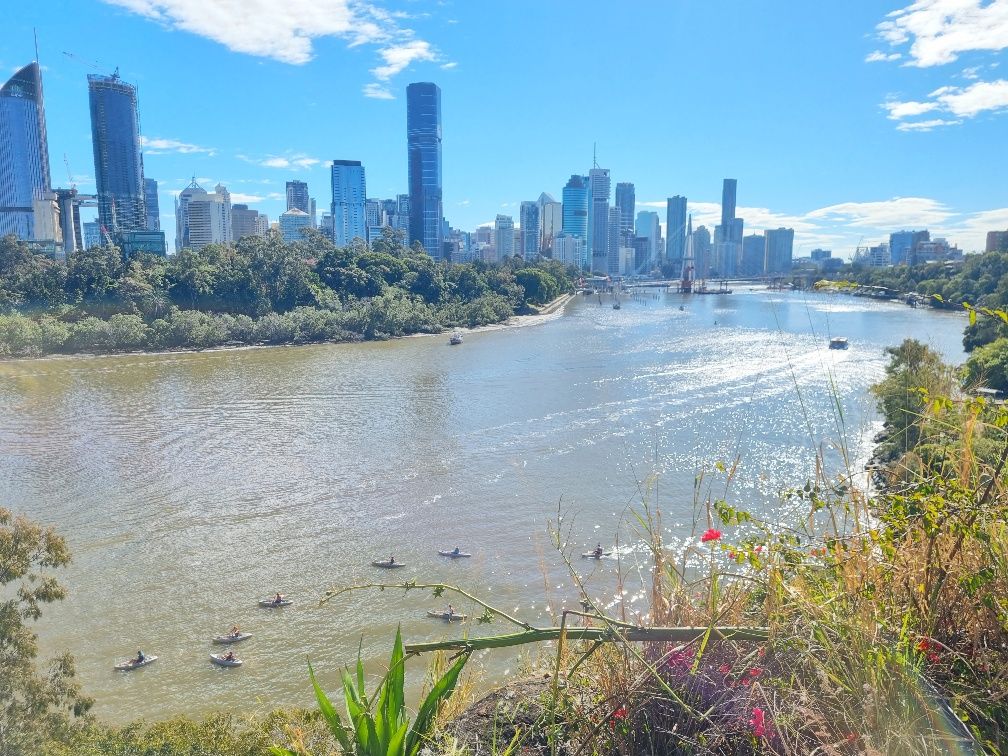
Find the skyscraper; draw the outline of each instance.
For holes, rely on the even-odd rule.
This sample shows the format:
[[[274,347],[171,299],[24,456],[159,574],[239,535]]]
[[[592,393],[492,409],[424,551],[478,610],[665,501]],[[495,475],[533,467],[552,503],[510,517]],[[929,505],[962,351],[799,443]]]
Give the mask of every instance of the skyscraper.
[[[587,244],[588,232],[588,220],[590,196],[587,178],[579,175],[572,175],[562,191],[562,232],[570,236],[576,236],[580,238]]]
[[[678,195],[667,198],[666,211],[666,256],[669,262],[680,265],[684,257],[685,249],[687,218],[687,199],[683,196]]]
[[[303,231],[311,226],[311,218],[309,214],[295,207],[281,214],[279,221],[279,230],[284,241],[289,243],[303,240]]]
[[[334,160],[331,169],[332,203],[330,208],[333,226],[333,241],[338,246],[347,246],[353,239],[358,238],[366,242],[368,238],[366,211],[366,191],[365,170],[360,161],[342,160]]]
[[[660,233],[659,216],[657,212],[649,211],[641,211],[636,217],[636,236],[647,240],[647,252],[642,262],[645,266],[643,270],[648,270],[656,264],[659,251],[658,244]]]
[[[310,215],[311,215],[311,203],[307,183],[299,180],[286,181],[286,190],[287,210],[296,208]]]
[[[715,228],[715,260],[713,264],[720,276],[735,276],[742,252],[743,224],[742,219],[735,218],[737,182],[735,179],[723,179],[723,185],[721,215],[721,224]]]
[[[194,181],[176,198],[176,251],[183,248],[200,249],[211,243],[226,243],[234,240],[232,210],[229,191],[222,185],[217,185],[213,194],[208,193]]]
[[[713,250],[710,232],[705,226],[701,225],[693,232],[693,244],[694,260],[695,278],[700,279],[706,278],[709,272]]]
[[[544,192],[540,196],[537,202],[539,210],[540,228],[540,249],[543,254],[548,254],[552,249],[553,239],[562,232],[563,215],[562,210],[562,203],[555,201],[551,195]]]
[[[47,140],[40,69],[36,61],[16,72],[0,89],[0,235],[13,234],[24,240],[34,238],[33,204],[51,190]]]
[[[744,276],[759,276],[765,272],[766,256],[766,240],[764,236],[759,234],[752,234],[743,237],[741,260],[738,272]]]
[[[136,88],[123,81],[116,71],[112,76],[88,75],[89,98],[99,221],[110,233],[145,229],[147,220],[145,207],[143,167]]]
[[[495,219],[494,232],[494,239],[497,261],[501,261],[514,255],[514,225],[512,217],[500,214],[498,214]]]
[[[520,224],[522,237],[521,252],[525,260],[533,260],[539,255],[541,235],[539,205],[533,201],[523,201],[520,206]]]
[[[590,251],[591,271],[595,273],[608,274],[608,266],[607,257],[609,237],[608,233],[609,217],[609,202],[611,190],[610,174],[608,169],[593,167],[589,173],[589,190],[590,194],[588,236],[588,246]]]
[[[145,208],[146,216],[146,224],[147,230],[160,230],[159,210],[158,187],[157,181],[153,179],[145,178],[144,183]]]
[[[255,210],[251,209],[245,204],[234,204],[232,207],[232,239],[237,242],[243,238],[251,236],[264,236],[265,232],[261,231],[260,214]]]
[[[721,206],[721,226],[727,229],[730,225],[731,221],[735,217],[736,205],[737,179],[723,179],[722,203]]]
[[[613,206],[608,209],[606,256],[606,273],[611,276],[616,276],[622,273],[620,250],[622,245],[620,231],[621,221],[620,208]]]
[[[621,182],[616,184],[615,201],[615,205],[619,210],[619,239],[621,240],[633,232],[634,228],[635,198],[635,187],[633,183],[625,182]]]
[[[441,90],[434,83],[411,83],[407,88],[407,125],[409,200],[410,213],[409,236],[410,242],[420,241],[430,256],[439,261],[442,257],[442,223],[443,219],[442,192],[442,149]]]
[[[766,229],[765,234],[766,255],[765,260],[765,270],[767,274],[784,273],[791,272],[793,253],[794,229],[780,228],[777,229]]]

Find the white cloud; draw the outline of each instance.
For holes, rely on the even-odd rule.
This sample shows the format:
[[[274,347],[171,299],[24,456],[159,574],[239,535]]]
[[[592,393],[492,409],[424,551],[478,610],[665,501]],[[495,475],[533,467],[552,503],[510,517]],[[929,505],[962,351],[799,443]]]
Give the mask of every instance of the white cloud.
[[[392,100],[396,99],[389,89],[383,85],[376,82],[366,84],[363,88],[363,93],[365,97],[376,99]]]
[[[411,40],[398,44],[392,45],[382,48],[379,53],[386,64],[371,69],[372,74],[380,81],[386,81],[403,70],[416,61],[437,61],[437,56],[428,42],[421,40]]]
[[[141,136],[141,145],[146,154],[154,155],[170,153],[185,154],[206,154],[210,156],[214,155],[216,151],[212,148],[203,147],[173,139]]]
[[[284,169],[297,168],[308,170],[322,162],[318,159],[299,153],[282,156],[271,155],[264,158],[251,158],[245,155],[240,154],[236,155],[237,158],[246,162],[268,168]]]
[[[102,0],[107,4],[116,6],[159,23],[168,28],[181,30],[213,40],[236,52],[267,58],[293,65],[303,65],[314,57],[314,40],[329,37],[341,39],[350,47],[365,45],[376,46],[383,64],[372,70],[378,81],[386,81],[416,61],[437,61],[439,55],[428,42],[417,38],[412,30],[400,24],[411,15],[401,12],[390,12],[367,0],[199,0]]]
[[[458,63],[454,61],[448,62],[441,65],[440,68],[444,70],[448,70],[456,68],[458,65]]]
[[[929,112],[944,113],[957,117],[955,119],[935,119],[918,122],[903,122],[897,128],[904,131],[915,130],[927,131],[937,126],[952,125],[962,123],[962,119],[972,118],[985,112],[997,112],[1008,108],[1008,80],[977,81],[967,87],[943,86],[931,92],[928,96],[930,100],[925,102],[911,101],[888,101],[882,105],[889,113],[888,117],[893,120],[899,120]]]
[[[903,56],[899,53],[889,53],[889,54],[876,50],[865,57],[865,62],[888,62],[898,60]]]
[[[231,200],[233,204],[255,204],[264,201],[264,197],[258,195],[233,192],[235,193],[231,193]]]
[[[927,132],[939,127],[962,124],[962,120],[942,119],[939,118],[921,121],[900,123],[896,128],[900,131],[920,131]]]
[[[908,45],[909,65],[920,67],[943,65],[957,60],[961,53],[973,51],[998,51],[1008,48],[1008,0],[917,0],[912,4],[888,14],[887,19],[876,26],[880,37],[893,48]]]

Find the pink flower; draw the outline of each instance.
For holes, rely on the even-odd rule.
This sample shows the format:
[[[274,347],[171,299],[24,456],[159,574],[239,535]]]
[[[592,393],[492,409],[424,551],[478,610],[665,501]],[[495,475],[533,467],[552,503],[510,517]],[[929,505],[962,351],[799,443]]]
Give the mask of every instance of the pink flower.
[[[749,723],[753,730],[753,734],[757,737],[762,737],[766,734],[765,715],[762,709],[755,706],[752,710],[752,716]]]
[[[701,537],[701,542],[706,543],[711,541],[715,541],[720,539],[722,535],[721,531],[717,530],[713,528],[709,528]]]

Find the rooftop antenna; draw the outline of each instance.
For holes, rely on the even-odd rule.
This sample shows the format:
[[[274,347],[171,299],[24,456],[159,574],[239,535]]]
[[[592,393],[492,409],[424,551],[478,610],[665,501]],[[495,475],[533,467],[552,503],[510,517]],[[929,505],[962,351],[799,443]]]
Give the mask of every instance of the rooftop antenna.
[[[35,61],[37,65],[39,62],[38,46],[37,33],[37,29],[33,28],[34,43],[35,51]]]
[[[593,167],[598,169],[597,156],[597,143],[593,141]]]

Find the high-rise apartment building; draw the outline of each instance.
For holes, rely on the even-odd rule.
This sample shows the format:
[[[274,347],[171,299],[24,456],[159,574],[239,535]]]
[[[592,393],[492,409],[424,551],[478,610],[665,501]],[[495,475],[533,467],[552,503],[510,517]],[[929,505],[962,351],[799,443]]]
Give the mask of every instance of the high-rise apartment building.
[[[890,264],[895,265],[910,265],[915,264],[914,257],[914,250],[920,243],[931,240],[929,230],[911,231],[904,230],[890,234],[888,249]]]
[[[83,223],[83,248],[88,249],[102,246],[103,241],[101,237],[100,224],[96,221],[92,222],[87,222]]]
[[[715,259],[714,266],[720,276],[732,276],[736,274],[742,251],[743,225],[741,219],[735,218],[737,183],[736,179],[723,179],[723,185],[721,211],[721,224],[715,228]]]
[[[304,230],[311,228],[311,218],[309,214],[295,207],[281,214],[279,222],[279,231],[284,241],[289,243],[304,240],[303,234]]]
[[[40,67],[36,61],[17,71],[0,89],[0,236],[11,234],[25,240],[34,238],[34,203],[47,195],[51,188],[47,139]]]
[[[701,225],[693,231],[693,237],[694,269],[694,277],[698,279],[704,279],[708,276],[711,266],[713,253],[712,240],[710,232],[705,226]]]
[[[621,220],[619,207],[613,206],[608,208],[606,255],[606,273],[611,276],[623,275],[621,264],[622,257],[620,251],[622,247],[620,228]]]
[[[515,239],[513,217],[499,214],[496,217],[494,227],[494,243],[497,261],[501,261],[514,255],[515,250],[514,237]]]
[[[311,200],[309,194],[307,183],[299,180],[286,181],[286,192],[287,210],[297,208],[310,215],[311,213]]]
[[[358,238],[366,242],[368,238],[366,210],[366,191],[365,170],[360,161],[342,160],[334,160],[331,169],[332,200],[330,210],[332,217],[334,243],[338,246],[347,246],[353,239]]]
[[[632,235],[634,228],[635,198],[635,187],[633,183],[627,182],[616,183],[615,204],[619,211],[619,233],[618,238],[621,240]]]
[[[786,228],[766,229],[765,234],[766,255],[765,260],[765,271],[768,275],[790,272],[792,266],[794,234],[794,230]]]
[[[723,185],[721,209],[721,226],[727,228],[730,226],[731,220],[735,218],[736,206],[737,180],[727,178],[723,180]]]
[[[408,154],[409,208],[410,215],[409,242],[419,241],[430,256],[439,261],[442,256],[443,223],[441,91],[437,85],[427,82],[410,84],[407,88],[407,132]]]
[[[635,233],[636,237],[646,239],[646,252],[644,256],[645,270],[649,270],[657,264],[659,255],[660,221],[658,213],[651,211],[642,211],[637,214]]]
[[[986,237],[985,252],[1008,251],[1008,230],[1004,231],[988,231]]]
[[[572,266],[584,270],[586,256],[584,239],[577,235],[561,232],[553,239],[552,259],[557,260],[567,266]]]
[[[666,199],[666,256],[668,260],[677,266],[681,266],[685,251],[687,219],[687,199],[683,196],[677,195]]]
[[[112,76],[88,75],[88,85],[99,221],[111,233],[145,229],[147,221],[145,205],[145,193],[136,87],[120,79],[117,70]]]
[[[743,276],[760,276],[765,272],[766,256],[766,240],[764,236],[759,234],[751,234],[743,237],[741,258],[738,273]]]
[[[608,169],[593,167],[589,173],[589,194],[590,198],[588,224],[588,247],[590,251],[591,267],[591,272],[607,275],[609,271],[607,256],[609,240],[608,228],[609,224],[609,203],[611,191],[610,173]]]
[[[158,187],[157,180],[145,178],[144,183],[145,210],[146,216],[146,224],[147,230],[155,231],[160,230]]]
[[[214,193],[210,194],[204,191],[191,197],[187,204],[187,238],[185,246],[195,249],[200,249],[212,243],[225,243],[233,241],[233,229],[232,210],[229,193],[223,185],[217,184]]]
[[[526,260],[533,260],[539,255],[541,234],[540,224],[539,205],[533,201],[523,201],[520,206],[520,214],[519,219],[521,234],[521,253]]]

